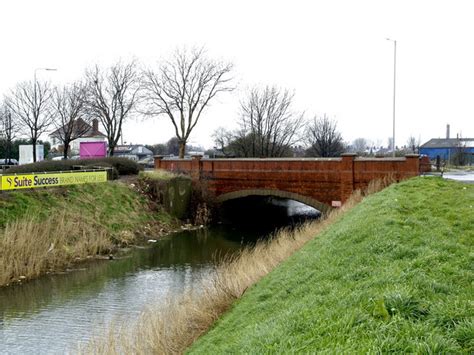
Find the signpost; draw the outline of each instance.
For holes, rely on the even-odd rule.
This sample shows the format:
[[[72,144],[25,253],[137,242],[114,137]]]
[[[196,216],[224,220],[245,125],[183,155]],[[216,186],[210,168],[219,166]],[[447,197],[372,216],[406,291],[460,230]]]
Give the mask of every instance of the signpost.
[[[27,189],[45,187],[52,187],[78,184],[107,182],[107,171],[93,171],[91,172],[78,172],[32,173],[26,174],[4,175],[0,176],[1,181],[0,190],[7,191],[5,190]]]

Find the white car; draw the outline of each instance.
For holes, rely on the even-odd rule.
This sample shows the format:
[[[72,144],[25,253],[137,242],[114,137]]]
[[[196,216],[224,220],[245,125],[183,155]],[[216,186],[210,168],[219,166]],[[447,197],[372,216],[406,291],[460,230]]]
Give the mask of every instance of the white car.
[[[0,160],[0,165],[18,165],[18,161],[15,159],[9,159],[3,158],[1,159]]]

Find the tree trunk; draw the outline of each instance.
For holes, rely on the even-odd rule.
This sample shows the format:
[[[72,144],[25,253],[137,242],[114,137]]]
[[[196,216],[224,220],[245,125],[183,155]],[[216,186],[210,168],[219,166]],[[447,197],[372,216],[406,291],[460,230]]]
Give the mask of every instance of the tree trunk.
[[[32,150],[33,154],[33,162],[35,163],[37,161],[36,156],[36,145],[37,141],[36,139],[32,139],[33,151]]]
[[[12,147],[12,143],[9,141],[7,141],[6,145],[5,154],[5,158],[7,158],[8,159],[8,163],[11,164]]]
[[[115,156],[114,155],[114,150],[116,145],[112,140],[112,143],[109,139],[108,145],[108,149],[107,147],[108,151],[107,152],[109,157]]]
[[[69,144],[70,143],[64,143],[63,152],[63,159],[66,160],[68,158]]]
[[[184,159],[185,151],[186,142],[180,142],[179,145],[179,159]]]

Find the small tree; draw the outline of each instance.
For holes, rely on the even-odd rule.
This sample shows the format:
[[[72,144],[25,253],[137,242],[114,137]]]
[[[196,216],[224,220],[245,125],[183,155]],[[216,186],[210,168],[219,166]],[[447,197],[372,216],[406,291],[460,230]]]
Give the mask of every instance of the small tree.
[[[97,118],[103,126],[107,136],[108,144],[108,154],[112,157],[115,148],[122,134],[122,128],[123,124],[132,114],[136,108],[139,100],[139,91],[141,87],[141,79],[138,73],[136,62],[133,61],[126,63],[119,62],[105,70],[98,67],[97,65],[93,68],[86,71],[87,98],[86,103],[86,108],[88,115],[92,118]]]
[[[12,116],[12,112],[6,104],[2,103],[0,106],[0,141],[3,154],[0,154],[0,158],[1,157],[8,160],[8,163],[11,163],[12,154],[13,142],[16,137],[18,127]]]
[[[358,138],[354,140],[352,144],[352,151],[360,155],[361,155],[365,154],[369,144],[367,140],[364,138]]]
[[[458,166],[462,166],[467,164],[468,163],[468,159],[467,146],[465,141],[458,137],[453,150],[453,154],[454,153],[451,159],[451,163]]]
[[[180,142],[178,138],[177,137],[173,137],[169,139],[166,144],[167,150],[167,154],[175,155],[175,156],[179,154],[180,150]]]
[[[227,157],[232,156],[238,155],[231,145],[235,141],[235,137],[233,132],[223,127],[219,127],[213,131],[212,137],[214,141],[215,149]],[[244,153],[242,156],[246,156]]]
[[[416,153],[419,151],[420,143],[421,145],[420,138],[416,139],[414,136],[410,136],[407,140],[407,148],[408,152],[412,153]]]
[[[36,146],[41,135],[47,131],[51,124],[53,118],[51,106],[52,91],[48,82],[42,82],[37,81],[33,82],[24,82],[17,85],[6,98],[6,103],[12,114],[13,119],[17,122],[20,127],[20,131],[26,135],[30,140],[33,147],[33,161],[36,162]]]
[[[343,142],[342,136],[338,131],[336,122],[331,120],[325,115],[322,117],[314,117],[313,121],[308,125],[307,130],[306,140],[309,145],[306,154],[307,156],[326,157],[334,157],[339,156],[343,153],[345,148]]]
[[[84,111],[86,100],[86,87],[81,83],[75,83],[62,89],[56,88],[53,97],[53,104],[54,124],[56,127],[54,134],[63,144],[63,158],[67,158],[71,142],[83,136],[89,132],[90,128],[89,121],[84,113]]]
[[[146,114],[153,116],[162,114],[167,115],[174,127],[176,137],[179,142],[179,157],[184,158],[186,146],[191,133],[199,121],[204,110],[218,93],[233,90],[233,87],[229,85],[231,79],[229,75],[232,69],[232,64],[217,62],[206,57],[204,50],[184,50],[176,50],[171,60],[161,63],[156,71],[148,70],[145,74],[145,93],[144,98],[147,104]]]

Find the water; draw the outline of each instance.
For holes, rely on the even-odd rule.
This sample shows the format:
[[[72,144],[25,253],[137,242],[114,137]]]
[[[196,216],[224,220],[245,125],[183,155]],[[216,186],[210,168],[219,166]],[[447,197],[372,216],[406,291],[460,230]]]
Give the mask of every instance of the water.
[[[101,334],[111,321],[119,323],[128,320],[136,319],[145,308],[156,304],[170,296],[179,295],[198,286],[201,281],[213,272],[216,260],[224,255],[233,253],[267,235],[275,229],[275,224],[252,224],[252,218],[244,218],[249,224],[225,224],[206,229],[180,232],[159,240],[150,247],[134,249],[124,257],[110,261],[106,260],[94,261],[62,274],[49,275],[24,284],[0,289],[0,353],[5,354],[35,353],[60,354],[77,349],[78,344],[86,342],[95,334]],[[315,212],[300,204],[272,201],[273,205],[284,207],[287,215],[286,224],[305,218],[316,216]],[[275,209],[271,209],[271,214],[275,214]],[[279,216],[278,221],[284,223]]]

